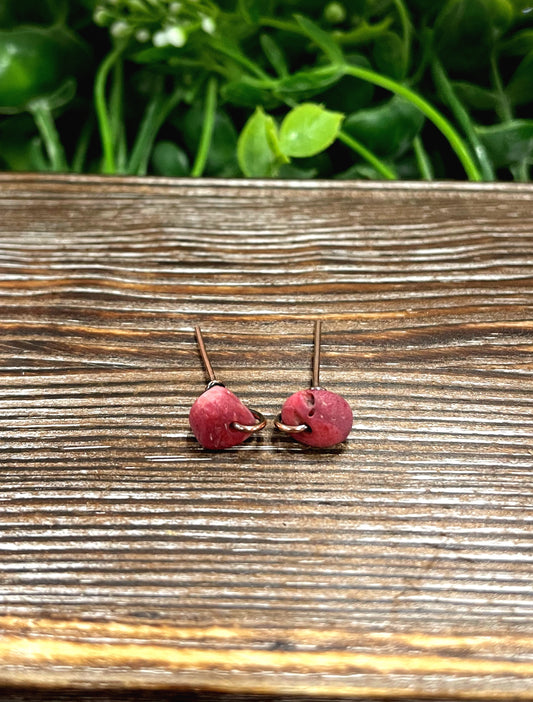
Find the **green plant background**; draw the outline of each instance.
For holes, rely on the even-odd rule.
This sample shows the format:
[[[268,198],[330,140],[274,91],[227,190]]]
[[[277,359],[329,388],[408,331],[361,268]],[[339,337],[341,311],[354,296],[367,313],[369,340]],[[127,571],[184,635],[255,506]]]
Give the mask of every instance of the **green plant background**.
[[[533,0],[353,0],[342,2],[254,0],[182,0],[4,0],[0,7],[0,167],[4,170],[178,176],[376,179],[530,180],[533,160]]]

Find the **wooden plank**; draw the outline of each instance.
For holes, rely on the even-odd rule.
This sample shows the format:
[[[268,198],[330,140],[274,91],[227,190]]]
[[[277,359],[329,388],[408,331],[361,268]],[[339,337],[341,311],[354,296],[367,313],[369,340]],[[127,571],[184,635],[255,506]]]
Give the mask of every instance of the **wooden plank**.
[[[533,699],[533,441],[533,187],[525,185],[301,183],[107,178],[0,174],[0,684],[16,689],[62,690],[198,690],[205,694],[404,699]],[[271,428],[238,448],[218,453],[202,451],[188,430],[188,409],[206,385],[192,330],[201,324],[213,365],[226,385],[272,421],[287,395],[310,384],[313,319],[323,319],[322,384],[346,397],[354,409],[354,427],[346,445],[322,451],[306,449]]]

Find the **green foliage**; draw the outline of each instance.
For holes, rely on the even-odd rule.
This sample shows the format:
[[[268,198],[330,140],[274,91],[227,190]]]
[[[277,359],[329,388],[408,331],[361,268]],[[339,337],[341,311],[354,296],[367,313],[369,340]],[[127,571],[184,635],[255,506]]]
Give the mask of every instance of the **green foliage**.
[[[394,79],[401,80],[405,78],[408,58],[406,54],[406,45],[400,36],[393,32],[389,31],[377,38],[374,45],[373,58],[377,70]]]
[[[434,28],[436,50],[446,69],[461,71],[468,73],[489,63],[490,57],[496,43],[512,24],[514,16],[513,6],[510,0],[449,0],[438,15]]]
[[[236,154],[238,133],[226,112],[219,108],[214,115],[213,129],[207,154],[204,173],[206,176],[225,177],[235,176],[239,174]],[[204,111],[199,103],[195,103],[187,112],[181,126],[181,134],[183,141],[193,157],[199,148],[204,117]]]
[[[510,102],[514,105],[526,105],[531,101],[531,97],[533,93],[533,50],[523,59],[510,80],[506,90],[506,94]]]
[[[344,126],[346,132],[360,141],[377,154],[393,159],[403,154],[412,144],[416,136],[420,133],[425,121],[424,115],[411,103],[402,97],[396,96],[379,106],[355,112],[347,117]]]
[[[342,114],[326,110],[323,106],[310,103],[305,103],[294,108],[286,115],[281,124],[279,135],[281,151],[288,157],[297,157],[301,158],[314,156],[327,148],[335,141],[343,118]]]
[[[185,151],[173,142],[169,141],[160,141],[155,144],[152,155],[152,165],[154,173],[158,175],[170,177],[183,177],[188,175],[190,170],[190,164],[189,159]]]
[[[67,31],[56,27],[46,28],[28,26],[9,30],[0,30],[0,112],[13,113],[25,110],[32,101],[45,99],[61,91],[62,87],[79,69],[85,52],[80,42]],[[54,106],[59,106],[57,97]]]
[[[288,163],[288,158],[282,153],[279,142],[277,127],[272,117],[265,114],[262,108],[258,107],[243,129],[239,139],[237,151],[239,164],[244,174],[249,177],[271,177],[276,175],[281,164]]]
[[[533,161],[533,120],[514,120],[503,124],[496,125],[489,127],[479,127],[478,132],[491,157],[492,161],[496,167],[508,166],[520,164],[524,160]]]
[[[0,167],[10,170],[40,170],[219,177],[469,179],[529,180],[533,161],[533,0],[306,0],[180,0],[3,0],[0,4]]]

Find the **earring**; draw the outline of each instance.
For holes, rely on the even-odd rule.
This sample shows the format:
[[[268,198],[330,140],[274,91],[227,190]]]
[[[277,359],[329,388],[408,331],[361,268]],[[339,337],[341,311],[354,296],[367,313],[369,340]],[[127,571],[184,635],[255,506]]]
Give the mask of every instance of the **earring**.
[[[189,421],[191,429],[199,443],[206,449],[225,449],[242,443],[252,434],[262,430],[266,425],[266,420],[262,414],[245,406],[237,396],[231,392],[216,378],[208,357],[200,328],[196,325],[195,333],[200,353],[209,378],[209,382],[203,394],[198,397],[192,406],[189,415]]]
[[[312,378],[311,388],[299,391],[290,396],[284,403],[280,414],[274,423],[278,429],[290,435],[296,440],[311,447],[328,448],[344,441],[350,433],[353,423],[353,413],[348,403],[342,396],[319,387],[321,328],[321,321],[316,320],[314,330],[314,348]]]

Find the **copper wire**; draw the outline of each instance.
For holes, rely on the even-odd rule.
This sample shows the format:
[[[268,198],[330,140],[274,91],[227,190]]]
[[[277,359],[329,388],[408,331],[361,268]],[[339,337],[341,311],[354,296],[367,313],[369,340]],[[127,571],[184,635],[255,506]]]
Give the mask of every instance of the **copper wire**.
[[[218,384],[216,377],[208,357],[200,327],[195,325],[195,333],[201,357],[203,362],[211,384]]]
[[[314,345],[312,369],[312,376],[311,389],[319,389],[320,375],[320,362],[321,340],[321,320],[316,320],[314,327]],[[277,429],[285,433],[292,434],[298,434],[306,431],[310,431],[310,427],[304,423],[297,425],[289,425],[283,422],[280,415],[273,421]]]
[[[250,433],[255,433],[265,428],[267,421],[265,417],[259,412],[255,410],[250,410],[254,416],[258,421],[253,425],[244,425],[238,422],[232,422],[231,427],[243,432]]]
[[[274,419],[274,424],[279,431],[290,434],[301,433],[305,431],[310,431],[310,427],[306,424],[294,425],[287,425],[281,421],[281,414],[278,414],[275,420]]]
[[[313,356],[312,379],[312,388],[319,388],[320,374],[320,363],[321,341],[321,327],[322,323],[321,320],[316,320],[314,328],[314,351]]]

